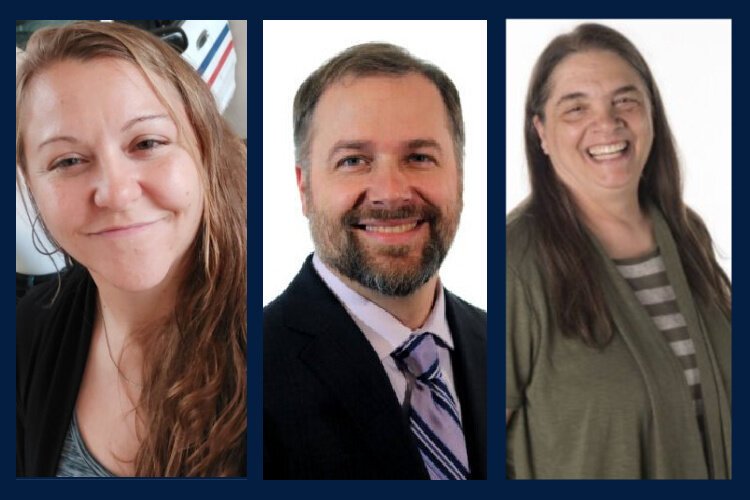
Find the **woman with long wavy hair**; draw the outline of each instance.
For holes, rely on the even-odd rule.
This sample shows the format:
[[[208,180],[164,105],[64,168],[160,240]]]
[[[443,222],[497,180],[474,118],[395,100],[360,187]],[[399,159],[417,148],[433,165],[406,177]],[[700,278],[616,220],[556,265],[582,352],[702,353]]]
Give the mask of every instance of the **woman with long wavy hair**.
[[[584,24],[550,42],[537,61],[529,85],[525,113],[525,139],[532,194],[507,218],[506,391],[507,465],[509,478],[729,478],[731,474],[731,284],[714,257],[712,241],[703,221],[682,201],[680,167],[659,91],[646,62],[634,45],[619,32],[599,24]]]
[[[30,476],[246,476],[246,147],[220,116],[208,87],[175,50],[147,32],[119,23],[84,22],[34,33],[16,77],[16,161],[20,184],[27,187],[28,202],[40,218],[34,222],[66,257],[68,265],[60,277],[31,290],[17,307],[17,475]]]

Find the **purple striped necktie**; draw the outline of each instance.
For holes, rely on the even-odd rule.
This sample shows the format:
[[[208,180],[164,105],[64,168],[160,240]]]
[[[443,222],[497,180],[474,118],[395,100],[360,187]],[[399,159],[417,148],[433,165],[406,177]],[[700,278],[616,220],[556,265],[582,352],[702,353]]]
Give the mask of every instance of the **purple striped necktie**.
[[[414,383],[411,393],[409,414],[411,430],[416,439],[421,456],[431,479],[468,479],[469,471],[465,441],[460,420],[455,402],[448,389],[439,364],[438,345],[446,347],[443,341],[428,332],[417,335],[412,335],[391,354],[400,369],[413,377]]]

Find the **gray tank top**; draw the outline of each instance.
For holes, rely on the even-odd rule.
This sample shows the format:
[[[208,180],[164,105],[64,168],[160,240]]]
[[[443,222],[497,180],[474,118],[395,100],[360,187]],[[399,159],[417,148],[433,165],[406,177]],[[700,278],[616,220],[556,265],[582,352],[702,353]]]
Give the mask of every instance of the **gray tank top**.
[[[88,450],[82,438],[78,428],[77,419],[74,411],[68,431],[66,435],[56,474],[57,477],[114,477],[114,475],[101,465]]]

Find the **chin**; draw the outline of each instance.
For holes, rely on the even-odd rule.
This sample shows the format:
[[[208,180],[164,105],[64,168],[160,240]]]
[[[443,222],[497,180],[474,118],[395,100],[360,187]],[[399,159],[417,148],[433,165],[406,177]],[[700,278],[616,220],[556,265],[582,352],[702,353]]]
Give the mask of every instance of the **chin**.
[[[165,285],[172,275],[170,266],[165,263],[155,263],[151,265],[145,265],[142,263],[127,265],[111,265],[104,266],[99,270],[89,269],[92,274],[99,285],[106,284],[123,291],[136,293],[149,291]]]
[[[626,190],[636,186],[637,189],[637,179],[634,180],[631,175],[623,176],[611,177],[600,181],[600,186],[606,189],[615,190]]]

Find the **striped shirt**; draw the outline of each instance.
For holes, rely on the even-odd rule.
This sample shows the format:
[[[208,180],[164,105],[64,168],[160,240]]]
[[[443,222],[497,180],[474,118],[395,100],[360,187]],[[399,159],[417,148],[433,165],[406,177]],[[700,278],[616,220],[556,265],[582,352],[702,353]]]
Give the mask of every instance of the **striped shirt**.
[[[614,264],[633,290],[638,300],[644,307],[667,342],[682,367],[686,382],[691,392],[700,429],[703,435],[703,402],[699,370],[693,341],[689,335],[685,319],[679,309],[674,290],[669,281],[663,259],[658,249],[642,257],[616,260]]]

